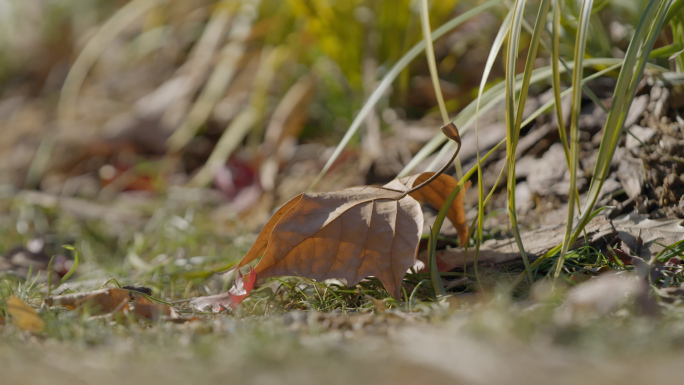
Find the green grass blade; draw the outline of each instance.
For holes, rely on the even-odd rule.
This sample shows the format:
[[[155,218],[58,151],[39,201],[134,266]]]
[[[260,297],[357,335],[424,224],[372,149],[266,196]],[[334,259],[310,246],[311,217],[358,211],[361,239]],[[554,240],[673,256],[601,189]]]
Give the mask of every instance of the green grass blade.
[[[74,261],[72,266],[68,272],[63,276],[59,283],[58,287],[65,283],[75,272],[78,267],[79,263],[79,255],[78,250],[76,250],[73,246],[69,245],[64,245],[63,247],[68,250],[72,251],[74,254]]]
[[[587,36],[590,22],[593,0],[585,0],[582,4],[579,18],[574,52],[575,66],[572,79],[573,93],[572,91],[570,138],[570,183],[568,203],[568,215],[564,240],[560,255],[555,270],[554,277],[559,278],[561,269],[570,244],[574,221],[575,211],[575,206],[578,199],[577,188],[577,176],[579,149],[579,118],[581,106],[583,68],[581,64],[583,63],[586,48]]]
[[[446,296],[446,292],[437,267],[436,257],[436,253],[428,253],[428,267],[429,273],[434,295],[436,299],[442,298]],[[428,242],[428,249],[431,250],[436,249],[437,238],[438,236],[438,231],[435,236],[435,233],[431,230],[430,236]]]
[[[399,174],[398,177],[402,177],[410,174],[415,168],[419,164],[448,139],[442,135],[437,135],[421,148],[418,152]],[[481,105],[479,113],[485,113],[495,108],[506,98],[505,89],[505,80],[496,84],[483,93],[480,99]],[[462,135],[474,126],[477,114],[477,108],[478,100],[475,100],[466,106],[452,121],[459,129],[459,133]],[[529,83],[533,84],[550,79],[553,69],[549,66],[534,69]],[[585,59],[584,66],[588,67],[597,66],[612,66],[621,61],[621,59],[607,58]],[[659,71],[667,71],[666,69],[656,66],[652,66],[653,69]],[[515,83],[518,91],[522,85],[521,83]],[[560,69],[561,74],[567,71],[566,67]],[[523,75],[521,74],[517,76],[518,80],[522,81]],[[568,62],[569,68],[574,66],[574,62]],[[453,147],[450,147],[449,151],[453,151]],[[450,142],[447,146],[453,146]]]
[[[434,50],[432,43],[427,0],[421,0],[420,15],[424,41],[426,47],[425,51],[431,79],[444,125],[450,123],[448,114],[441,89],[435,57]],[[443,298],[446,294],[443,283],[439,274],[436,261],[436,254],[430,254],[428,261],[429,272],[434,294],[436,298]],[[431,250],[432,244],[437,242],[437,237],[431,232],[428,243]]]
[[[611,105],[607,119],[596,165],[589,189],[588,195],[583,214],[580,218],[572,236],[568,244],[572,244],[579,235],[590,219],[590,214],[597,200],[604,181],[609,171],[611,161],[618,143],[619,138],[624,128],[624,124],[630,107],[653,45],[663,25],[665,17],[674,0],[652,0],[646,8],[635,32],[625,56],[623,67],[619,74]]]
[[[523,74],[522,83],[518,98],[516,98],[516,78],[515,74],[517,63],[517,56],[520,43],[525,1],[516,1],[512,27],[509,33],[509,42],[506,61],[506,113],[507,135],[507,185],[508,209],[511,226],[517,245],[523,258],[524,263],[529,275],[530,285],[532,281],[532,274],[529,268],[529,262],[520,234],[516,211],[515,188],[515,162],[517,145],[519,137],[524,109],[534,65],[542,33],[550,4],[550,0],[543,0],[540,5],[535,24]]]
[[[532,270],[536,269],[540,266],[542,262],[560,252],[562,244],[560,244],[548,251],[533,262],[532,262],[530,266]],[[527,274],[522,273],[512,282],[511,287],[515,287],[523,281]],[[605,207],[594,211],[589,216],[589,220],[593,219],[596,216],[605,209]]]
[[[55,256],[53,255],[50,259],[47,269],[47,296],[48,298],[51,294],[52,284],[53,273],[54,275],[53,266]]]
[[[560,35],[561,33],[560,26],[562,6],[561,0],[555,0],[553,11],[553,18],[551,50],[551,59],[553,76],[552,77],[552,87],[554,95],[556,116],[558,121],[558,128],[560,137],[564,150],[568,167],[570,167],[570,157],[569,146],[567,140],[567,133],[563,116],[561,98],[561,89],[559,65],[560,59],[559,49],[560,43]]]
[[[465,184],[477,170],[477,166],[475,166],[463,175],[463,177],[445,200],[437,215],[431,231],[431,238],[436,240],[438,238],[440,230],[446,217],[448,211],[456,197],[462,188],[464,188]],[[436,260],[436,242],[429,242],[427,253],[428,261],[432,260]],[[486,160],[500,148],[506,141],[502,140],[489,151],[482,159],[482,162]]]
[[[426,47],[425,42],[421,41],[412,47],[386,74],[364,104],[361,110],[355,118],[328,161],[307,190],[313,189],[326,174],[334,162],[359,128],[361,124],[393,82],[399,75]],[[433,41],[439,38],[459,25],[501,3],[503,0],[491,0],[458,16],[436,29],[431,36]]]
[[[504,20],[495,38],[494,43],[487,59],[480,85],[476,102],[475,125],[478,186],[478,204],[477,227],[475,240],[476,242],[474,260],[474,267],[476,279],[479,287],[482,288],[478,268],[478,263],[479,251],[482,241],[484,214],[484,208],[486,204],[484,197],[483,183],[482,182],[483,178],[479,145],[479,129],[478,120],[480,112],[480,104],[486,83],[494,63],[500,51],[508,31],[509,31],[512,23],[513,9],[511,9]],[[497,183],[492,189],[489,195],[490,197],[496,188]],[[467,245],[460,245],[467,249]],[[500,179],[504,168],[499,176]]]
[[[446,125],[450,122],[448,114],[441,89],[434,52],[434,48],[432,43],[427,0],[421,0],[420,15],[421,13],[421,23],[425,45],[426,58],[427,58],[429,70],[440,112],[443,120],[443,124]]]
[[[550,111],[554,106],[556,100],[555,98],[546,102],[546,103],[530,114],[522,124],[522,126],[526,126],[530,124],[541,115]],[[592,80],[600,77],[621,67],[622,63],[618,62],[613,65],[584,78],[582,82],[583,85]],[[488,194],[484,202],[483,206],[486,206],[488,202],[493,195],[494,191],[502,176],[505,167],[503,167],[493,187]],[[572,92],[572,86],[562,92],[560,96],[564,97]],[[478,160],[478,167],[481,163],[481,160]],[[474,223],[478,221],[479,219],[475,219]]]
[[[666,17],[663,23],[665,24],[669,24],[675,16],[676,17],[684,8],[684,0],[675,0],[669,7]]]

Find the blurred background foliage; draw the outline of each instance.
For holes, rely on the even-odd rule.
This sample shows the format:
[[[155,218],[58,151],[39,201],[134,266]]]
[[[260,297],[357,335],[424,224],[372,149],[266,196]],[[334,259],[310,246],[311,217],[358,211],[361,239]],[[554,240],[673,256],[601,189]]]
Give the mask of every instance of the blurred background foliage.
[[[101,188],[109,176],[131,171],[150,179],[156,189],[167,184],[185,183],[205,165],[213,152],[219,161],[238,155],[254,174],[273,153],[292,155],[294,146],[283,151],[282,142],[315,143],[330,146],[338,142],[364,101],[390,67],[422,38],[416,0],[286,0],[217,1],[213,0],[0,0],[0,157],[2,161],[0,183],[17,187],[38,187],[47,191],[65,193],[65,185],[77,175],[99,173]],[[452,114],[472,101],[496,30],[508,10],[505,3],[473,18],[435,42],[443,93]],[[399,122],[423,119],[437,108],[425,60],[413,60],[379,103],[374,120],[368,119],[367,128],[351,143],[357,146],[368,136],[376,148],[380,131],[388,135]],[[646,1],[603,1],[595,3],[587,53],[588,57],[621,57]],[[477,0],[431,1],[430,17],[433,29],[482,2]],[[571,58],[579,3],[566,0],[562,16],[561,57]],[[673,34],[682,35],[681,23],[674,22],[658,44],[669,45]],[[197,185],[207,185],[216,169],[208,170],[195,180]],[[493,66],[492,83],[503,79],[501,64]],[[528,2],[528,22],[534,19],[536,2]],[[81,187],[66,191],[70,195],[87,194]],[[288,156],[277,158],[279,172]],[[314,173],[322,167],[316,163],[308,172]],[[317,156],[325,158],[325,149],[318,149]],[[182,175],[177,179],[167,177],[177,171]],[[180,157],[180,163],[165,162]],[[403,159],[415,152],[411,147]],[[544,62],[549,53],[541,51]],[[164,164],[154,162],[163,157]]]

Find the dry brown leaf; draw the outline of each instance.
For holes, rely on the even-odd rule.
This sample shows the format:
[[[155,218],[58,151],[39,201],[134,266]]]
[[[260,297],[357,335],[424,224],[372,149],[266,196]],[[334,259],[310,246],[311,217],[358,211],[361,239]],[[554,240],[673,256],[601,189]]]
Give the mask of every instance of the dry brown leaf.
[[[80,293],[74,293],[63,295],[44,298],[45,303],[50,306],[63,306],[71,310],[78,309],[87,306],[93,315],[110,313],[116,310],[128,310],[129,292],[123,289],[113,288]]]
[[[643,244],[642,252],[645,254],[641,257],[650,257],[650,254],[659,252],[664,249],[664,245],[670,245],[679,241],[684,240],[684,221],[678,218],[650,219],[645,215],[634,213],[617,218],[613,222],[618,232],[618,236],[631,250],[636,250],[638,241]]]
[[[165,304],[157,303],[140,294],[127,290],[116,288],[79,293],[75,293],[45,298],[45,303],[49,306],[63,306],[71,310],[79,309],[87,307],[92,315],[98,315],[132,311],[132,313],[142,318],[153,320],[159,319],[162,316],[173,319],[178,318],[177,314],[173,308]]]
[[[436,210],[440,210],[445,201],[452,191],[456,188],[458,181],[454,178],[445,174],[441,174],[437,178],[427,185],[410,194],[414,199],[427,203]],[[469,184],[461,190],[447,213],[447,217],[452,223],[458,232],[460,245],[466,245],[468,238],[468,227],[465,216],[464,203],[465,191]],[[388,188],[400,190],[407,190],[419,185],[432,176],[434,172],[423,173],[394,180],[384,186]]]
[[[174,319],[178,318],[177,312],[171,307],[162,303],[153,302],[148,298],[139,294],[133,294],[132,312],[139,317],[155,321],[161,318]]]
[[[423,224],[423,216],[419,203],[411,196],[377,187],[355,187],[335,192],[299,195],[288,202],[276,212],[260,233],[253,247],[238,265],[243,266],[263,254],[263,258],[254,269],[260,278],[282,275],[298,275],[321,281],[330,278],[345,279],[350,286],[369,276],[376,276],[394,298],[399,298],[401,282],[407,270],[414,264]]]
[[[268,222],[263,227],[254,244],[243,258],[238,264],[236,268],[242,267],[263,255],[268,245],[270,236],[273,230],[278,223],[279,220],[297,204],[304,194],[301,194],[287,202],[276,211]]]
[[[45,322],[36,311],[35,309],[25,303],[20,299],[14,296],[10,296],[6,301],[7,309],[12,318],[12,323],[22,330],[36,333],[44,330],[45,326]]]

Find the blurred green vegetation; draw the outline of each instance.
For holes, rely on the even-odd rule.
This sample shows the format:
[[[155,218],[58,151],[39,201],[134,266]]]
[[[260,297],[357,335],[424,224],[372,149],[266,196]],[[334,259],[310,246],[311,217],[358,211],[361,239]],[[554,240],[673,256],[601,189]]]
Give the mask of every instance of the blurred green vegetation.
[[[269,87],[268,106],[279,100],[302,75],[312,75],[316,81],[316,95],[307,111],[309,118],[301,137],[335,143],[383,74],[411,47],[421,39],[417,2],[410,0],[387,1],[377,0],[334,1],[329,0],[254,1],[255,22],[246,43],[250,56],[265,47],[281,47],[285,53],[284,63],[279,67],[277,80]],[[0,83],[5,95],[43,95],[49,103],[54,103],[70,66],[96,31],[125,6],[135,3],[142,4],[153,0],[116,1],[90,0],[1,0],[0,5]],[[147,93],[185,64],[217,10],[226,9],[233,15],[241,11],[240,2],[211,0],[161,1],[127,26],[107,47],[88,76],[88,82],[104,81],[103,74],[112,73],[125,77],[128,72],[143,68],[156,72],[154,84],[125,84],[110,96],[120,101],[130,101]],[[490,14],[477,18],[438,43],[437,57],[441,78],[452,85],[453,91],[444,90],[453,113],[473,100],[492,34],[507,10],[503,5]],[[610,57],[624,52],[631,32],[647,1],[605,1],[596,2],[590,28],[592,37],[587,46],[587,57]],[[406,69],[380,104],[380,109],[389,106],[403,111],[403,116],[419,118],[436,106],[431,88],[419,81],[428,74],[425,60],[418,59]],[[480,3],[476,0],[431,1],[431,24],[435,29],[454,16]],[[576,1],[565,1],[562,16],[561,57],[571,58],[579,5]],[[673,24],[673,31],[678,37],[682,30],[679,16]],[[495,66],[491,79],[499,79],[504,75],[499,66]],[[527,6],[531,20],[536,1]],[[660,45],[668,42],[665,36]]]

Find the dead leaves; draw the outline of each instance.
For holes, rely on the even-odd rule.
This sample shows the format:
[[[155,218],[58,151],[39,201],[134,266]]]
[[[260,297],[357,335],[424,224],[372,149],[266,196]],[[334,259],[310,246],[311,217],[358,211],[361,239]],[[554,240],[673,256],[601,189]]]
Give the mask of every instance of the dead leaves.
[[[451,192],[457,187],[458,181],[449,175],[442,174],[430,183],[416,191],[409,193],[410,196],[419,201],[427,203],[434,209],[439,210]],[[469,236],[464,207],[463,202],[465,195],[465,187],[459,193],[454,202],[447,213],[447,217],[452,223],[458,232],[460,244],[465,245]],[[410,189],[421,184],[434,175],[433,171],[423,173],[395,180],[385,185],[385,187],[395,189]]]
[[[132,291],[116,288],[112,288],[80,293],[75,293],[45,298],[44,303],[49,306],[63,306],[70,310],[87,310],[89,314],[96,316],[104,315],[123,314],[130,314],[140,318],[150,320],[167,319],[174,320],[179,318],[177,313],[172,307],[165,304],[152,301],[146,295]]]
[[[257,275],[262,278],[280,275],[297,275],[321,281],[330,278],[346,279],[348,285],[352,285],[369,276],[376,276],[392,295],[398,298],[400,293],[400,285],[405,273],[414,263],[423,223],[423,215],[418,202],[410,196],[378,187],[355,187],[335,192],[314,194],[301,194],[284,205],[269,221],[259,235],[253,247],[238,265],[243,266],[255,259],[263,253],[263,257],[255,269]]]
[[[90,319],[107,318],[115,315],[132,316],[139,319],[155,321],[160,320],[172,321],[177,323],[193,320],[180,318],[174,308],[166,304],[153,301],[147,296],[137,292],[117,288],[78,293],[74,293],[44,298],[44,304],[50,307],[61,306],[71,310],[86,311]],[[36,310],[15,296],[10,296],[5,302],[7,313],[10,317],[11,323],[20,330],[35,333],[42,333],[46,327],[46,323]],[[4,324],[4,319],[0,315],[0,325]]]
[[[351,188],[335,192],[298,195],[280,208],[265,225],[253,246],[235,268],[236,270],[263,256],[243,285],[240,274],[232,291],[236,290],[244,294],[237,297],[234,292],[197,298],[190,303],[199,310],[208,307],[215,311],[234,307],[249,293],[257,276],[261,278],[284,275],[302,276],[320,281],[332,278],[342,279],[351,286],[370,276],[377,277],[394,298],[400,298],[402,280],[409,268],[415,264],[423,223],[423,214],[418,201],[426,202],[436,209],[440,208],[458,182],[452,177],[442,174],[425,186],[414,191],[410,191],[433,177],[435,173],[424,173],[393,181],[383,187],[368,186]],[[462,244],[467,241],[468,233],[463,206],[463,190],[447,214],[457,229]]]

